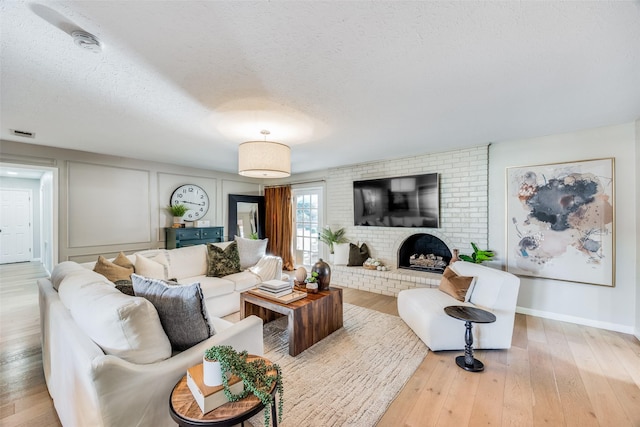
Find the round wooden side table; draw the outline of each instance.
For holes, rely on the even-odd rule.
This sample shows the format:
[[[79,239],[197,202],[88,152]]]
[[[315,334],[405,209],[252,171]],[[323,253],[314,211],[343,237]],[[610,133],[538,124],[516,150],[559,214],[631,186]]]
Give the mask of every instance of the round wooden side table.
[[[474,358],[473,353],[473,346],[472,323],[492,323],[497,320],[494,314],[485,310],[474,307],[464,306],[449,306],[444,308],[446,314],[454,318],[465,321],[466,330],[465,337],[465,351],[464,356],[460,356],[456,357],[456,362],[459,367],[471,372],[479,372],[484,370],[484,364],[480,361]]]
[[[203,414],[187,385],[186,374],[176,385],[173,390],[170,397],[170,414],[173,420],[181,427],[228,427],[240,424],[244,427],[244,422],[263,410],[264,410],[264,405],[257,397],[250,393],[247,397],[239,401],[226,403],[210,412]],[[273,403],[271,409],[271,419],[273,427],[277,427],[276,390],[276,384],[274,383],[271,388],[270,392],[273,397]],[[262,357],[250,355],[247,360],[253,360]],[[268,365],[270,362],[263,358]]]

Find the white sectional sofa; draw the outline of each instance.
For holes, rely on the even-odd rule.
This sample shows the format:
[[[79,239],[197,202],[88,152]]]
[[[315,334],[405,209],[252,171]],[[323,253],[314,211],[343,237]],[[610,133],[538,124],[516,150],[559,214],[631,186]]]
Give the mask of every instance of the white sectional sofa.
[[[449,267],[460,276],[469,276],[476,277],[475,283],[468,293],[466,302],[460,301],[437,288],[420,288],[404,290],[399,293],[397,302],[399,315],[424,343],[433,351],[446,350],[462,350],[465,346],[465,322],[448,316],[444,311],[444,307],[456,305],[473,306],[490,311],[496,316],[496,322],[487,324],[473,324],[473,348],[478,349],[506,349],[511,347],[516,305],[520,282],[518,277],[510,273],[481,265],[463,261],[457,261]]]
[[[259,355],[263,354],[262,320],[253,315],[233,325],[220,317],[239,310],[239,293],[259,282],[281,277],[281,260],[276,257],[264,257],[252,271],[246,271],[219,278],[207,276],[207,250],[205,245],[170,250],[148,251],[128,257],[135,261],[136,256],[152,257],[161,252],[168,261],[166,274],[182,283],[200,282],[208,314],[208,322],[216,334],[180,353],[173,352],[154,306],[144,298],[126,295],[118,290],[113,283],[91,269],[94,263],[82,264],[67,261],[55,266],[50,279],[38,279],[44,374],[48,388],[61,422],[65,427],[82,426],[175,426],[169,415],[169,396],[174,385],[186,373],[186,369],[200,362],[206,349],[214,345],[230,345],[236,349]]]

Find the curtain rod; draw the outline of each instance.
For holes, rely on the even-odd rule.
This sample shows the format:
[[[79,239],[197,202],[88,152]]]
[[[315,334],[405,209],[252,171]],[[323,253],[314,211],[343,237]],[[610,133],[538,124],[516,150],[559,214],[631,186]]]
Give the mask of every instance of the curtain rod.
[[[312,180],[295,182],[283,184],[273,185],[267,185],[263,187],[265,188],[272,188],[288,186],[305,184],[314,183],[322,183],[326,182],[326,179],[319,179],[317,180]]]

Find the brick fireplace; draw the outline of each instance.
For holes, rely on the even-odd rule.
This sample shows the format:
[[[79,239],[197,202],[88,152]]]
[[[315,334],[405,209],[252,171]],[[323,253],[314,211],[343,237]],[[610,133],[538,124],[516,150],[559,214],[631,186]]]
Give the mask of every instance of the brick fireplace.
[[[436,273],[442,273],[452,258],[452,253],[446,244],[439,237],[426,233],[417,233],[408,237],[400,246],[398,250],[397,264],[398,268]]]
[[[345,227],[347,238],[352,242],[365,242],[369,248],[371,256],[381,260],[390,271],[379,271],[367,270],[361,267],[332,266],[332,284],[395,296],[402,289],[421,287],[438,287],[442,277],[441,273],[405,268],[398,257],[400,246],[416,233],[431,234],[444,242],[446,248],[436,252],[447,265],[455,248],[464,253],[469,253],[469,242],[475,242],[480,246],[488,246],[488,163],[489,145],[484,145],[458,150],[446,151],[377,162],[371,162],[330,169],[326,176],[327,204],[325,222],[333,227]],[[436,229],[422,228],[354,226],[354,201],[353,182],[359,180],[427,173],[440,173],[440,226]],[[416,254],[419,260],[421,254],[409,248],[407,257]]]

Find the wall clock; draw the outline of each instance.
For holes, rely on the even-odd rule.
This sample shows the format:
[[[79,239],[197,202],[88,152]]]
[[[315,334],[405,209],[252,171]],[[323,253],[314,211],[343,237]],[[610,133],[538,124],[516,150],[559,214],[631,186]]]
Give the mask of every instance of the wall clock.
[[[171,196],[170,205],[183,204],[189,209],[182,218],[188,222],[202,219],[209,209],[209,198],[205,190],[198,185],[190,184],[186,184],[175,189]]]

